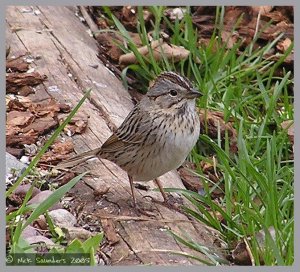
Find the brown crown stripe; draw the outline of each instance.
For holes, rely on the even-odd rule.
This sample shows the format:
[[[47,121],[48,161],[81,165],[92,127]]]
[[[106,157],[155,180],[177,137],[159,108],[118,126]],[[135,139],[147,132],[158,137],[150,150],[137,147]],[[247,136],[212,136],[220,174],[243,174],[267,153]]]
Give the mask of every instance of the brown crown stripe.
[[[157,81],[161,80],[166,79],[185,88],[188,89],[194,88],[193,87],[190,81],[185,77],[173,72],[163,72],[158,76]]]

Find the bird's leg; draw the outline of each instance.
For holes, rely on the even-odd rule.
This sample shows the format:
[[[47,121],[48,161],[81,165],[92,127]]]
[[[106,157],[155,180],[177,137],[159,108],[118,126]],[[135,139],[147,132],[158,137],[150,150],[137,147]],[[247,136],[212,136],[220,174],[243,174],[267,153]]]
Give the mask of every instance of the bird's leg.
[[[133,206],[136,212],[140,215],[140,214],[145,215],[151,217],[155,216],[154,215],[153,213],[149,212],[146,211],[139,207],[138,206],[136,202],[135,194],[134,193],[134,188],[133,179],[129,174],[128,176],[130,184],[131,192],[133,199]]]
[[[133,200],[133,205],[135,209],[136,207],[136,200],[134,192],[134,186],[132,177],[128,175],[128,177],[130,184],[131,192]]]
[[[178,204],[175,198],[171,195],[166,193],[163,188],[159,180],[157,179],[154,180],[154,181],[158,187],[162,195],[164,200],[163,202],[155,201],[153,201],[168,207],[169,208],[177,211],[182,213],[181,209],[178,206]]]
[[[154,181],[158,187],[163,197],[165,203],[169,202],[168,201],[168,197],[166,193],[167,192],[164,192],[163,188],[159,180],[157,179],[154,180]]]

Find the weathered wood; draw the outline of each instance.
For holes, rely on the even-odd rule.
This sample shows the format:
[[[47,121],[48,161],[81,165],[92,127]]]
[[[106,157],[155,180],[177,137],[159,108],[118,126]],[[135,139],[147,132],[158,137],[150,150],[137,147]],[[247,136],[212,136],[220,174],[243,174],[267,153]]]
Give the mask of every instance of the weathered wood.
[[[7,42],[11,47],[11,54],[16,55],[30,53],[34,56],[41,56],[34,62],[36,71],[47,76],[48,80],[37,88],[36,94],[31,94],[30,97],[43,100],[51,96],[62,102],[71,103],[73,107],[82,98],[84,89],[91,87],[93,91],[90,100],[84,103],[80,111],[90,116],[88,128],[84,134],[73,136],[76,153],[80,153],[99,146],[111,135],[113,129],[120,125],[133,106],[128,92],[123,88],[121,83],[106,67],[102,65],[97,57],[97,48],[96,41],[88,35],[87,29],[76,17],[73,8],[63,7],[32,7],[42,13],[36,15],[32,13],[22,13],[22,9],[30,7],[17,7],[9,6],[6,12],[7,29],[6,34]],[[146,195],[162,200],[159,192],[136,190],[137,201],[142,205],[155,210],[157,220],[115,220],[116,230],[121,240],[112,246],[111,263],[120,265],[139,264],[149,264],[172,265],[184,264],[188,265],[199,263],[181,256],[155,252],[152,250],[159,249],[182,251],[205,258],[202,254],[194,252],[178,243],[166,232],[167,228],[179,234],[183,230],[196,241],[207,246],[212,246],[214,240],[200,223],[192,222],[184,215],[154,203],[150,199],[142,197]],[[101,220],[101,216],[132,216],[130,188],[126,173],[109,161],[101,160],[93,160],[86,164],[98,177],[87,178],[72,190],[78,200],[84,202],[83,211]],[[160,178],[164,187],[184,188],[176,171],[172,171]],[[93,191],[100,191],[109,186],[109,191],[102,198],[96,200]],[[49,86],[57,86],[59,91],[55,92],[50,91]],[[155,188],[154,182],[148,182],[151,189]],[[98,64],[98,69],[92,68],[94,64]],[[87,186],[81,190],[82,186]]]

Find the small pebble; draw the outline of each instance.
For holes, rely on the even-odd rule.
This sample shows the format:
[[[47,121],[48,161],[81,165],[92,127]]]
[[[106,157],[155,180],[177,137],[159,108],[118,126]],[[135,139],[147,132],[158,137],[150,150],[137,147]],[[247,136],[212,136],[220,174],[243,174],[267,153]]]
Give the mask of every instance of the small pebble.
[[[60,227],[70,227],[74,226],[77,222],[77,221],[74,215],[73,215],[68,211],[64,209],[57,209],[49,212],[49,216],[50,216],[54,224],[55,224]]]
[[[16,190],[15,189],[15,194],[20,195],[22,197],[24,197],[30,188],[31,186],[31,184],[24,184],[19,186],[18,186]],[[38,188],[34,187],[32,193],[32,197],[33,197],[40,193],[41,192]]]
[[[20,160],[20,162],[24,163],[25,164],[29,164],[29,157],[27,156],[22,156]]]
[[[49,197],[53,192],[49,190],[44,190],[46,191],[42,191],[36,195],[30,200],[29,200],[27,204],[29,205],[34,204],[39,204]]]
[[[30,225],[29,225],[22,231],[21,236],[21,237],[25,239],[29,237],[36,236],[39,234],[37,230],[33,227]]]

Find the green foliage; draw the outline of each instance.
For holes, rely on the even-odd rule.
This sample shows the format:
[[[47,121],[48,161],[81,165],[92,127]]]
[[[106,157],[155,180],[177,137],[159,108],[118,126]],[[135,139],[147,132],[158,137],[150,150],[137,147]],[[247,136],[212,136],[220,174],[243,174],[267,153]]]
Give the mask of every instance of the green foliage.
[[[90,256],[90,265],[95,265],[96,263],[95,257],[95,253],[100,245],[103,239],[103,233],[99,233],[95,235],[87,239],[87,240],[83,242],[77,239],[75,239],[64,248],[60,248],[55,247],[50,250],[49,253],[60,253],[64,254],[81,253],[88,253]]]
[[[238,51],[241,41],[236,42],[230,50],[221,39],[221,32],[223,28],[224,7],[216,7],[215,29],[208,46],[199,46],[197,32],[193,24],[189,6],[183,19],[172,22],[163,14],[164,7],[149,7],[154,16],[152,37],[157,40],[160,36],[160,25],[163,21],[170,31],[170,43],[187,48],[190,52],[190,57],[175,64],[163,56],[160,61],[155,61],[149,44],[148,34],[142,14],[142,6],[138,10],[138,24],[137,29],[144,46],[148,46],[150,53],[147,57],[141,55],[120,22],[111,15],[116,27],[128,43],[128,48],[121,46],[125,52],[134,52],[139,64],[129,65],[123,71],[123,79],[129,71],[144,83],[144,90],[147,90],[148,82],[163,70],[175,70],[189,77],[204,95],[198,102],[198,108],[223,112],[225,121],[233,119],[235,128],[238,133],[237,143],[238,154],[230,154],[230,138],[227,133],[224,141],[220,135],[216,143],[203,134],[200,138],[197,146],[189,158],[198,165],[200,161],[212,162],[206,151],[208,146],[216,153],[218,169],[222,172],[223,176],[219,182],[211,187],[212,182],[205,177],[200,167],[195,171],[202,180],[205,191],[205,196],[185,190],[171,189],[167,190],[180,192],[191,203],[193,208],[185,207],[187,213],[207,225],[219,231],[222,239],[230,246],[242,238],[250,237],[249,245],[256,265],[260,265],[260,257],[265,265],[292,265],[294,260],[293,240],[294,236],[294,162],[291,156],[292,152],[286,130],[280,126],[284,120],[293,120],[293,95],[288,89],[293,83],[292,73],[280,67],[293,48],[293,42],[284,54],[280,55],[277,61],[265,57],[283,36],[281,34],[265,46],[255,49],[254,45],[259,37],[259,31],[254,39],[242,52]],[[220,259],[212,261],[213,254],[197,249],[194,242],[181,238],[177,235],[178,241],[206,254],[213,264],[222,263]],[[218,203],[210,197],[216,188],[220,189],[223,183],[225,196]],[[263,255],[255,235],[262,230],[265,234]],[[270,227],[274,227],[276,235],[272,237],[269,232]],[[283,76],[278,76],[274,73],[280,68],[283,72]],[[221,223],[216,214],[220,214],[224,219]],[[207,131],[207,123],[203,130]],[[238,26],[238,21],[234,27]]]

